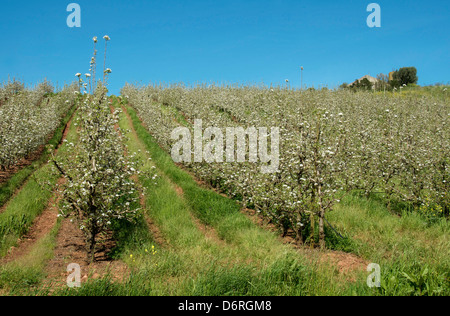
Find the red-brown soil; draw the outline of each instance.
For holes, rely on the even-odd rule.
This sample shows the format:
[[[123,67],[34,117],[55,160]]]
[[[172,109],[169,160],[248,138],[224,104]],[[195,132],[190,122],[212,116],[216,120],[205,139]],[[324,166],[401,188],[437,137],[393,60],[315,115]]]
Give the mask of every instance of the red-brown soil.
[[[112,232],[103,236],[99,240],[95,257],[95,262],[91,263],[87,257],[85,236],[76,224],[69,219],[64,219],[57,237],[56,244],[54,251],[54,257],[48,263],[46,267],[47,276],[47,282],[53,287],[67,286],[67,278],[71,272],[67,272],[67,268],[72,262],[81,266],[81,281],[82,283],[90,279],[95,279],[103,277],[109,273],[113,280],[121,281],[127,275],[128,270],[126,264],[120,261],[111,260],[109,254],[116,244],[112,237]]]
[[[5,264],[16,260],[22,257],[30,251],[37,241],[49,234],[57,221],[57,216],[59,212],[58,208],[58,204],[60,199],[58,195],[55,191],[46,208],[34,221],[32,225],[27,234],[20,238],[16,247],[12,247],[9,251],[6,257],[0,260],[0,264]],[[62,179],[60,179],[58,184],[62,184]]]

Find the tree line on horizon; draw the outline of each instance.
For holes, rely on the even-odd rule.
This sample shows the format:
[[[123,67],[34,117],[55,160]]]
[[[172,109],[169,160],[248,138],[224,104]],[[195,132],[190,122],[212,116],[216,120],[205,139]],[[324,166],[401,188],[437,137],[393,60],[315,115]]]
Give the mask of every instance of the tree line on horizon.
[[[403,67],[393,72],[392,78],[388,75],[381,73],[376,76],[377,81],[375,84],[366,78],[359,80],[355,80],[354,84],[350,84],[345,83],[340,86],[341,89],[364,90],[372,90],[374,89],[379,91],[388,90],[393,90],[398,89],[406,86],[417,85],[418,80],[417,69],[414,67]]]

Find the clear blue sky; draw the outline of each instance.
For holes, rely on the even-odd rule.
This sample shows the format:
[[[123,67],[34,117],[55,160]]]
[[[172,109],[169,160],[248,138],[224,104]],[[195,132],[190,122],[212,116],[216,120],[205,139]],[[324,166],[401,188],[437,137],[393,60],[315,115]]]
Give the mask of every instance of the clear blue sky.
[[[74,80],[76,72],[87,73],[92,52],[92,37],[108,34],[111,38],[108,54],[108,65],[113,71],[110,81],[110,92],[117,94],[124,83],[175,82],[210,82],[282,84],[288,78],[293,86],[300,86],[300,66],[304,66],[304,84],[310,86],[326,85],[334,87],[344,82],[350,82],[366,74],[374,76],[380,72],[387,73],[400,67],[413,66],[418,67],[419,85],[450,82],[450,1],[446,0],[270,0],[166,0],[162,1],[144,0],[114,1],[94,0],[45,0],[35,1],[1,0],[0,5],[0,81],[8,80],[8,75],[21,79],[30,84],[46,78],[59,85]],[[66,7],[71,1],[81,5],[81,28],[69,28],[66,24],[67,16]],[[369,28],[365,22],[369,14],[366,9],[371,1],[381,5],[381,28]]]

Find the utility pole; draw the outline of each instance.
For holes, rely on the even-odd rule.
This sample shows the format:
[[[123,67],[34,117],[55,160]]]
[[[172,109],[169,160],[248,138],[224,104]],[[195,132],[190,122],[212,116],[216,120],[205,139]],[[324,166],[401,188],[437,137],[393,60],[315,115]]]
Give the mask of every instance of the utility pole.
[[[303,90],[303,72],[304,68],[305,67],[301,66],[301,90]]]

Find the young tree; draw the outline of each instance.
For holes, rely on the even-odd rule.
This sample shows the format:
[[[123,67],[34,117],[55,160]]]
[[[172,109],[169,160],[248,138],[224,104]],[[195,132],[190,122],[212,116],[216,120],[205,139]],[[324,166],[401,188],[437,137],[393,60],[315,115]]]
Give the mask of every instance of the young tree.
[[[376,78],[377,78],[378,82],[376,83],[375,88],[380,91],[382,91],[388,88],[389,86],[389,76],[382,73],[381,73],[379,74],[378,74]]]
[[[74,217],[86,237],[88,259],[95,261],[95,249],[98,235],[110,228],[115,220],[122,220],[133,221],[137,214],[138,208],[134,207],[138,204],[135,185],[131,178],[136,171],[132,163],[125,158],[122,139],[114,127],[118,120],[116,112],[111,113],[106,96],[106,88],[100,86],[94,96],[88,97],[80,107],[80,118],[78,122],[80,127],[79,138],[77,145],[73,145],[73,154],[67,161],[53,160],[54,164],[66,180],[63,190],[63,200],[64,204],[61,214],[66,217]]]
[[[347,89],[349,87],[348,83],[344,83],[342,84],[341,84],[339,88],[342,89]]]
[[[72,156],[64,161],[53,159],[53,163],[66,180],[63,190],[63,201],[64,205],[60,215],[75,218],[86,237],[88,259],[95,262],[95,253],[97,241],[97,236],[111,228],[115,220],[122,220],[133,221],[137,215],[138,196],[136,187],[131,177],[137,173],[135,164],[125,157],[122,136],[115,128],[118,118],[116,110],[112,113],[108,102],[106,86],[99,83],[93,95],[86,95],[79,109],[79,138],[77,145],[68,144],[73,147]]]
[[[342,174],[345,169],[344,162],[346,136],[343,123],[345,120],[342,113],[334,114],[325,109],[319,109],[305,121],[300,130],[299,163],[297,166],[298,186],[302,204],[300,205],[304,207],[303,213],[310,215],[311,245],[314,246],[314,240],[315,218],[318,218],[319,244],[321,249],[325,249],[325,215],[340,199],[345,180]]]

